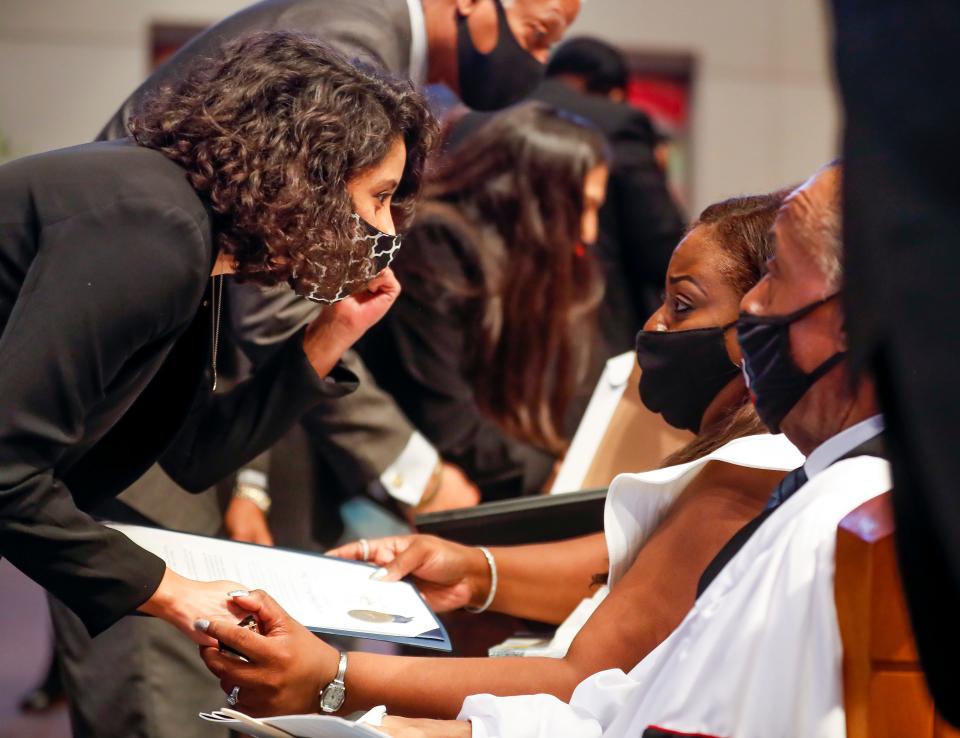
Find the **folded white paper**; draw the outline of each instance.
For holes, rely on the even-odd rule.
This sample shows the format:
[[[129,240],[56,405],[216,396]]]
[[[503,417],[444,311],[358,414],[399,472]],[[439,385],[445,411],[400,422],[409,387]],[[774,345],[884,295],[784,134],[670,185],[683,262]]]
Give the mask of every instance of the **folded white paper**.
[[[337,717],[316,714],[280,716],[261,718],[253,718],[237,711],[224,708],[210,713],[200,713],[199,717],[207,721],[227,726],[236,731],[257,738],[347,738],[384,738],[385,734],[372,727],[367,720],[369,713],[356,722]],[[371,713],[379,711],[378,717],[382,717],[383,708],[375,708]]]
[[[269,593],[289,615],[307,627],[316,630],[408,638],[443,640],[444,636],[435,616],[412,585],[406,582],[380,582],[369,579],[375,568],[367,564],[301,552],[253,545],[141,526],[109,523],[111,527],[123,533],[138,545],[160,557],[170,569],[185,577],[200,581],[228,580],[237,582],[250,589],[262,589]]]

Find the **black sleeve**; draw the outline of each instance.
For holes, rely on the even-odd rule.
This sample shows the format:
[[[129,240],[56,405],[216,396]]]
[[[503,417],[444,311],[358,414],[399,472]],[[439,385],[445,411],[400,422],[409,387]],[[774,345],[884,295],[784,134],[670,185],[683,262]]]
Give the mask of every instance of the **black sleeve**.
[[[195,221],[177,209],[128,202],[47,225],[39,235],[39,249],[29,267],[0,342],[0,554],[76,612],[93,634],[100,631],[150,598],[166,569],[160,559],[136,546],[124,536],[102,526],[79,510],[70,491],[57,473],[58,464],[84,439],[87,423],[95,414],[117,412],[111,404],[129,401],[109,388],[122,384],[130,357],[169,349],[170,336],[190,320],[200,299],[208,264],[203,238]]]
[[[462,270],[448,230],[437,227],[421,227],[410,233],[401,252],[403,260],[398,267],[403,291],[378,334],[382,343],[374,365],[368,364],[383,387],[395,387],[398,403],[417,428],[435,445],[443,458],[461,467],[481,489],[487,499],[539,491],[552,469],[554,458],[549,453],[506,435],[496,423],[481,413],[464,369],[467,346],[466,321],[462,298],[453,295],[437,281],[404,276],[404,265],[417,261],[428,263],[432,269],[456,279]]]
[[[163,468],[178,484],[189,491],[200,492],[210,487],[267,449],[306,412],[324,399],[342,397],[357,388],[357,376],[339,362],[325,379],[318,377],[302,348],[304,328],[289,338],[273,356],[255,371],[252,378],[225,394],[204,394],[203,399],[193,410],[190,417],[160,461]]]
[[[684,218],[669,192],[665,176],[655,162],[649,125],[644,116],[638,113],[630,118],[610,139],[614,157],[614,163],[609,184],[608,199],[612,201],[616,215],[616,227],[628,283],[632,286],[650,285],[656,294],[662,290],[669,260],[685,229]],[[638,315],[645,316],[649,312],[647,304],[637,304]]]

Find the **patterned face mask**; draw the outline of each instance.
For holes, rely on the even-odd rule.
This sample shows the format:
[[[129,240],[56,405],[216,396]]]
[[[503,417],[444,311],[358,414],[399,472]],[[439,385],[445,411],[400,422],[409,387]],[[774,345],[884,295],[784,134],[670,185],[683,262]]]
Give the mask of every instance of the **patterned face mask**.
[[[352,213],[353,231],[352,242],[360,247],[358,251],[360,255],[354,258],[340,270],[344,274],[337,280],[324,280],[328,272],[328,265],[317,265],[320,278],[317,283],[308,282],[294,274],[289,281],[292,288],[298,295],[314,302],[328,304],[339,302],[365,287],[367,283],[389,266],[401,245],[401,237],[384,233],[363,219],[358,214]]]

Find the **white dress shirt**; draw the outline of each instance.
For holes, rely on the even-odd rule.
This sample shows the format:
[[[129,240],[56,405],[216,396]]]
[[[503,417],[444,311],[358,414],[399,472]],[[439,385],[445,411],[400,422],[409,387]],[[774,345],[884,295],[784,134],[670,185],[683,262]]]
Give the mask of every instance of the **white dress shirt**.
[[[478,694],[466,699],[459,718],[473,721],[473,738],[585,738],[638,738],[649,725],[678,733],[743,738],[844,738],[846,734],[841,673],[842,648],[835,610],[833,584],[836,531],[839,522],[858,506],[891,488],[888,462],[869,455],[835,461],[879,432],[883,422],[875,417],[826,442],[810,455],[813,473],[807,483],[769,516],[703,593],[677,629],[629,673],[610,669],[588,678],[578,686],[568,704],[548,695],[499,698]]]

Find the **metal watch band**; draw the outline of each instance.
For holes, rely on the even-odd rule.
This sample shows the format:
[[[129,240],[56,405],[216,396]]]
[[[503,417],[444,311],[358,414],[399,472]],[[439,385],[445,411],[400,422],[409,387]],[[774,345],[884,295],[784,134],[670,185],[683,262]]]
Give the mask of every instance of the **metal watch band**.
[[[342,652],[340,656],[337,674],[334,678],[322,691],[320,697],[320,706],[322,711],[326,713],[335,713],[341,708],[345,700],[346,693],[345,682],[345,674],[347,666],[347,652]]]

